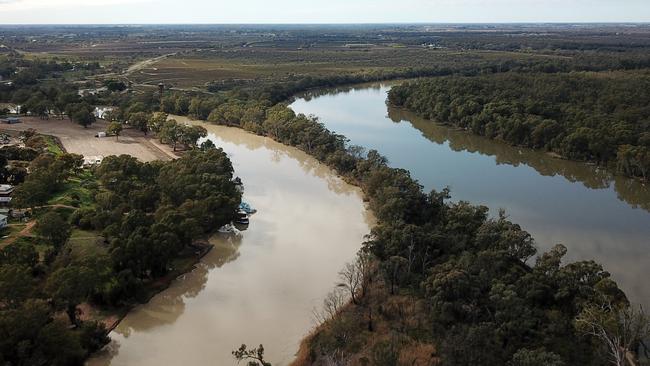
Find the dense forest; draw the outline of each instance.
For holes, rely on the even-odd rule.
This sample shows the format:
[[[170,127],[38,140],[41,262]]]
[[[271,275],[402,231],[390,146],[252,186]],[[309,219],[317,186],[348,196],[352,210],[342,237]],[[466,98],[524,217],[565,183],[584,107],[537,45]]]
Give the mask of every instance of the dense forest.
[[[650,76],[645,72],[611,72],[605,73],[540,74],[530,73],[512,73],[475,77],[447,77],[408,82],[389,91],[388,101],[393,105],[410,109],[426,118],[460,127],[489,138],[502,140],[510,144],[548,150],[571,159],[591,161],[610,166],[624,174],[648,179],[650,175]]]

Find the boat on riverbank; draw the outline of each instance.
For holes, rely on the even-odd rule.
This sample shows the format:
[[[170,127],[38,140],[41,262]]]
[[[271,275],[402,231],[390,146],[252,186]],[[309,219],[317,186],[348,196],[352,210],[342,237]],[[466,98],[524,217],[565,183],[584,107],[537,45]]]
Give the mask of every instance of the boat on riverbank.
[[[248,214],[245,211],[241,210],[237,213],[237,216],[234,221],[236,224],[243,225],[248,225],[250,222]]]
[[[252,207],[247,203],[245,202],[241,202],[239,206],[239,210],[244,212],[249,215],[254,214],[258,211]]]

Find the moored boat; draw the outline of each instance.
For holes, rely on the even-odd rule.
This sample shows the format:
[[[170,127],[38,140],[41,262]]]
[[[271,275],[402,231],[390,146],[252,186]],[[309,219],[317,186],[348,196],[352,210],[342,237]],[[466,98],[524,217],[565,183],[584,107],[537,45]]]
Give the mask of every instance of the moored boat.
[[[245,211],[241,210],[239,211],[238,211],[237,215],[234,221],[237,224],[244,225],[248,225],[249,223],[249,217],[247,213]]]
[[[245,202],[241,202],[239,206],[240,211],[243,211],[248,214],[253,214],[257,212],[257,210],[251,207],[248,203]]]

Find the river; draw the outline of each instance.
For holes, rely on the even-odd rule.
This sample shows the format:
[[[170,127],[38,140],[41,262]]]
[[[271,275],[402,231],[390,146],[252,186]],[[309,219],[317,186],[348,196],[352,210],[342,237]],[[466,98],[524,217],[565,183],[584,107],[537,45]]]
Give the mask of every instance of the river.
[[[647,279],[650,266],[650,187],[635,180],[613,175],[601,168],[586,164],[554,158],[542,152],[514,147],[421,119],[411,113],[387,107],[385,102],[392,83],[377,84],[307,93],[291,105],[295,112],[318,116],[328,129],[344,135],[350,139],[350,143],[377,150],[388,159],[391,166],[405,168],[428,190],[450,187],[453,200],[465,200],[490,207],[493,214],[503,207],[512,221],[519,224],[533,235],[541,252],[559,242],[568,247],[567,260],[594,260],[603,265],[633,301],[650,308],[650,283]]]
[[[329,169],[301,151],[239,129],[203,124],[209,131],[208,138],[228,153],[236,172],[245,184],[244,199],[259,211],[251,217],[250,226],[240,236],[216,235],[210,240],[216,247],[202,259],[195,270],[182,276],[166,290],[156,296],[148,303],[134,308],[110,335],[113,342],[89,361],[88,365],[172,365],[195,366],[237,364],[230,352],[244,342],[252,346],[264,344],[268,358],[275,365],[285,365],[292,361],[300,341],[314,326],[312,311],[322,305],[323,298],[335,286],[338,271],[349,261],[353,260],[372,224],[373,218],[365,208],[360,190],[344,182]]]

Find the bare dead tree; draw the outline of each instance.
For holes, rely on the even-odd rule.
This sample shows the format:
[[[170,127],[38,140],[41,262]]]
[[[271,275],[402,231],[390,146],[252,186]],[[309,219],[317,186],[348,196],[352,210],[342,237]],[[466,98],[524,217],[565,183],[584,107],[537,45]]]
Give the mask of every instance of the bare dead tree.
[[[411,236],[410,244],[408,247],[408,256],[407,261],[408,259],[408,265],[407,272],[410,273],[411,273],[412,269],[412,266],[415,259],[414,253],[415,247],[415,245],[413,241],[413,239]]]
[[[576,319],[576,328],[584,334],[594,337],[603,343],[607,351],[611,364],[618,366],[625,366],[627,362],[634,366],[638,364],[634,353],[634,349],[638,342],[650,335],[650,320],[645,314],[641,307],[637,308],[627,305],[615,305],[607,300],[600,305],[591,306],[584,309]]]
[[[341,310],[345,304],[348,300],[347,291],[341,288],[342,287],[337,287],[328,294],[323,301],[322,309],[318,310],[314,309],[313,316],[318,325],[322,324],[329,320],[334,318]]]
[[[342,351],[338,349],[334,351],[323,356],[323,365],[328,366],[347,366],[350,362],[350,358]]]
[[[429,256],[429,248],[428,245],[425,249],[424,253],[421,257],[421,265],[422,271],[426,271],[431,261],[430,257]]]
[[[359,270],[359,267],[354,263],[347,263],[344,268],[344,269],[339,272],[339,276],[342,281],[339,286],[347,289],[350,295],[351,300],[355,305],[359,305],[357,294],[362,285],[363,281],[362,274]]]
[[[375,263],[371,254],[364,251],[358,253],[355,263],[357,270],[361,276],[361,297],[365,297],[369,291],[369,287],[372,282],[373,273],[375,270]]]

